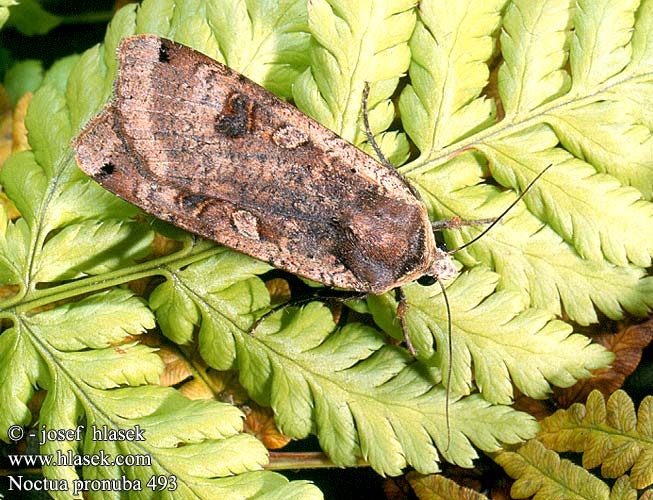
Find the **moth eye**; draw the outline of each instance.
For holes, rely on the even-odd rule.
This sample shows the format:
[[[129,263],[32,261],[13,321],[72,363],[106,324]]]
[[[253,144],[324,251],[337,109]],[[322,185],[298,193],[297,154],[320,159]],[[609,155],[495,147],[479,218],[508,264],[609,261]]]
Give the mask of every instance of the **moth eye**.
[[[110,162],[105,162],[100,169],[100,174],[103,175],[110,175],[113,173],[114,169],[114,164]]]
[[[436,279],[432,276],[426,275],[424,275],[419,278],[418,278],[417,282],[422,286],[430,286],[436,283]]]

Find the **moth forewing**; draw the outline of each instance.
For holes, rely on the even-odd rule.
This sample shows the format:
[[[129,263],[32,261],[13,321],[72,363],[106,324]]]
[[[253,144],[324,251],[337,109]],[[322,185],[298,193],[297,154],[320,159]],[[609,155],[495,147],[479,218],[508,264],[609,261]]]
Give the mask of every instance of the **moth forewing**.
[[[153,35],[138,35],[122,40],[118,52],[118,70],[114,99],[84,129],[73,143],[80,168],[107,189],[161,219],[290,272],[330,286],[377,295],[430,273],[444,273],[448,279],[452,266],[448,256],[437,249],[426,208],[398,174],[250,80],[195,50]]]

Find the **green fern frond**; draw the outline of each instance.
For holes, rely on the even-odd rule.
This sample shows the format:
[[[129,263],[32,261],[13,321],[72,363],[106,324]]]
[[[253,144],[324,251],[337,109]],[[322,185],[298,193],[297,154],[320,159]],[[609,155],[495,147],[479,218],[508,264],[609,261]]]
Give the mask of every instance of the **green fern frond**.
[[[600,392],[594,391],[589,395],[585,405],[577,403],[566,410],[558,410],[555,414],[541,421],[542,430],[538,437],[546,446],[559,452],[571,451],[583,454],[583,465],[587,470],[601,466],[601,474],[607,478],[616,478],[631,470],[630,480],[633,487],[640,489],[653,485],[653,469],[651,465],[653,458],[653,447],[651,443],[653,436],[653,398],[649,396],[644,399],[636,413],[632,402],[625,392],[619,391],[612,394],[606,403]]]
[[[43,35],[55,28],[63,22],[65,18],[53,14],[44,9],[40,2],[34,0],[22,0],[18,1],[4,0],[1,5],[5,8],[12,7],[10,11],[10,16],[8,20],[4,14],[4,21],[8,21],[6,25],[12,27],[28,36],[39,35]]]
[[[298,78],[293,88],[293,96],[298,108],[355,145],[366,141],[361,124],[362,94],[366,82],[371,84],[369,103],[370,110],[369,115],[370,127],[375,134],[385,131],[391,124],[395,111],[390,99],[397,86],[399,79],[411,63],[408,42],[415,25],[415,0],[401,0],[393,2],[370,0],[355,2],[344,0],[320,0],[310,3],[309,22],[312,37],[310,46],[311,66]],[[392,159],[399,157],[405,160],[408,148],[405,136],[394,134],[392,141],[384,141],[382,133],[379,142],[385,154]]]
[[[420,151],[421,155],[413,164],[421,165],[441,149],[494,122],[496,111],[493,101],[480,96],[482,89],[486,86],[489,73],[486,62],[492,55],[494,44],[493,36],[501,21],[500,12],[507,0],[455,2],[438,0],[420,3],[420,15],[410,42],[412,57],[409,73],[411,83],[404,90],[399,101],[403,127]]]
[[[9,17],[9,7],[16,5],[18,5],[18,2],[14,0],[0,0],[0,28],[5,24]]]
[[[517,442],[536,430],[536,424],[529,417],[504,407],[493,407],[478,397],[463,398],[451,404],[451,444],[447,446],[445,407],[443,388],[432,386],[439,381],[439,373],[411,361],[404,351],[386,345],[377,331],[354,323],[336,331],[330,312],[320,304],[313,303],[300,310],[289,309],[275,315],[250,333],[253,317],[248,313],[265,305],[265,292],[260,281],[252,276],[268,269],[266,265],[225,249],[215,256],[192,265],[179,272],[153,292],[151,302],[164,333],[179,343],[189,341],[195,325],[199,327],[199,345],[202,356],[210,365],[220,369],[239,368],[241,383],[253,398],[275,410],[277,425],[288,435],[299,438],[315,433],[332,460],[340,465],[355,465],[358,457],[363,456],[380,473],[396,475],[409,464],[421,471],[432,472],[438,460],[435,444],[447,460],[469,467],[475,454],[470,442],[487,451],[496,450],[500,443]]]
[[[506,120],[514,120],[567,91],[570,85],[570,75],[562,69],[566,63],[568,54],[567,49],[570,33],[573,3],[569,0],[559,0],[552,2],[511,2],[504,16],[502,28],[501,47],[505,62],[499,70],[499,79],[502,83],[499,89]]]
[[[496,275],[479,266],[458,279],[448,288],[449,300],[456,305],[458,311],[453,320],[452,337],[454,341],[451,388],[455,393],[468,394],[471,389],[469,382],[472,378],[470,363],[474,366],[475,385],[488,401],[504,404],[512,403],[513,389],[511,381],[525,394],[538,399],[545,398],[551,384],[561,387],[573,385],[577,379],[590,377],[589,370],[603,366],[612,360],[612,355],[582,335],[573,334],[570,326],[560,321],[555,321],[549,313],[535,309],[523,310],[520,296],[507,290],[495,293]],[[448,356],[447,316],[439,291],[435,287],[427,288],[415,284],[405,287],[411,306],[407,316],[411,321],[410,337],[422,341],[424,353],[431,351],[437,365],[447,371],[449,363]],[[434,353],[429,344],[429,333],[445,348]],[[494,336],[494,328],[501,330],[501,336]],[[493,325],[492,330],[488,329],[488,324]]]
[[[521,294],[525,302],[558,315],[562,315],[563,305],[566,314],[580,324],[586,325],[598,321],[594,305],[612,317],[622,317],[622,307],[637,315],[645,315],[650,308],[652,280],[644,278],[646,271],[633,265],[617,266],[605,261],[590,261],[583,258],[551,228],[523,207],[514,208],[504,222],[496,226],[470,249],[455,255],[469,267],[487,261],[499,274],[498,289],[515,291]],[[464,185],[479,179],[484,171],[472,154],[464,154],[440,169],[421,175],[423,186],[433,186],[434,190],[456,174],[463,178],[451,186],[452,193],[447,195],[448,216],[460,215],[464,218],[491,217],[515,199],[514,195],[483,184],[470,187]],[[463,228],[449,239],[455,249],[479,233],[477,228]],[[426,202],[434,199],[432,194],[428,192]]]
[[[11,279],[5,283],[22,285],[25,293],[34,291],[37,283],[49,282],[111,271],[134,262],[148,253],[153,234],[146,225],[125,222],[124,218],[138,213],[134,208],[104,192],[82,175],[69,161],[71,155],[67,151],[71,130],[64,95],[56,88],[57,82],[53,77],[45,78],[46,85],[33,97],[25,124],[30,130],[30,143],[33,149],[13,156],[5,162],[0,177],[5,190],[23,216],[17,223],[9,222],[2,245],[5,252],[2,259],[10,264],[6,270],[13,269]],[[80,194],[92,194],[97,196],[97,202],[78,210]],[[67,76],[61,75],[60,79],[66,80]]]
[[[200,326],[200,346],[203,357],[216,369],[225,370],[234,368],[237,354],[232,336],[247,336],[255,318],[253,312],[260,311],[269,305],[269,297],[262,280],[253,278],[271,269],[269,265],[224,248],[213,248],[210,256],[181,270],[171,267],[167,271],[169,279],[154,290],[149,298],[151,306],[165,335],[181,345],[191,342],[195,326]],[[220,342],[204,341],[205,335],[218,335],[222,337]]]
[[[521,190],[548,165],[554,165],[523,199],[528,210],[514,209],[497,228],[456,257],[469,266],[485,264],[499,272],[498,290],[517,291],[525,304],[586,324],[597,322],[597,309],[612,318],[622,318],[625,311],[642,316],[652,309],[651,278],[645,275],[653,252],[653,205],[649,202],[653,152],[650,125],[640,108],[651,70],[649,33],[646,18],[651,2],[611,3],[591,0],[574,8],[571,1],[514,1],[509,3],[502,18],[501,53],[504,59],[498,72],[498,89],[505,116],[496,122],[493,105],[480,94],[488,76],[487,61],[503,3],[458,2],[454,8],[446,2],[427,2],[420,6],[420,15],[411,44],[414,59],[409,72],[411,82],[401,94],[402,124],[421,152],[418,158],[400,169],[417,185],[437,218],[457,216],[467,219],[494,217],[515,199],[510,192],[480,183],[489,170],[500,184]],[[450,248],[458,247],[478,235],[482,229],[471,227],[445,233]],[[457,390],[468,390],[474,380],[468,364],[453,381]],[[471,360],[464,335],[453,335],[454,353],[465,353],[457,361]],[[609,361],[596,350],[577,354],[586,360],[584,369]],[[502,342],[504,333],[498,322],[486,321],[485,335]],[[445,345],[444,322],[432,317],[438,348]],[[601,148],[609,148],[625,167],[620,177]],[[421,349],[431,352],[422,322],[412,329],[422,338]],[[458,77],[475,64],[482,81]],[[452,300],[453,324],[468,311]],[[494,370],[491,377],[509,391],[505,376]],[[524,322],[520,328],[535,335],[538,329],[536,322]],[[452,32],[447,17],[455,15],[461,32]],[[490,377],[475,368],[475,381]],[[502,360],[505,353],[498,346],[495,358]],[[482,393],[494,400],[497,390]],[[479,306],[477,315],[488,314]],[[532,375],[522,382],[534,383]],[[473,295],[471,285],[464,295]]]
[[[622,25],[629,22],[637,28],[646,29],[639,17],[635,25],[631,7],[616,6],[602,21],[610,24],[617,45],[626,43],[619,52],[622,61],[604,81],[591,80],[594,87],[589,88],[582,70],[584,57],[589,57],[597,66],[600,58],[613,61],[612,45],[598,45],[590,57],[581,51],[591,40],[576,40],[573,50],[569,49],[570,25],[577,31],[594,22],[603,2],[587,2],[593,6],[589,13],[579,8],[573,14],[568,2],[514,2],[508,8],[503,28],[502,51],[505,61],[499,73],[499,89],[506,114],[503,120],[443,150],[431,149],[429,142],[421,146],[419,133],[411,135],[420,146],[422,157],[402,169],[423,188],[437,213],[445,217],[453,213],[465,217],[487,217],[474,211],[491,198],[478,191],[475,205],[458,208],[453,196],[466,198],[461,191],[450,192],[451,176],[446,177],[449,182],[433,182],[430,177],[435,164],[441,163],[453,152],[472,147],[484,152],[486,159],[473,158],[483,166],[487,160],[496,179],[503,184],[522,188],[548,164],[554,164],[548,181],[546,175],[525,199],[530,210],[548,224],[572,245],[571,249],[592,263],[606,260],[628,269],[628,260],[640,268],[648,266],[652,249],[649,228],[653,219],[650,203],[640,200],[643,195],[647,197],[653,182],[647,175],[651,156],[650,131],[645,121],[632,114],[641,106],[634,107],[629,87],[636,83],[643,89],[649,67],[645,48],[640,42],[637,63],[629,62],[630,44],[624,41]],[[612,317],[621,317],[621,307],[639,314],[651,308],[651,301],[641,290],[624,300],[613,290],[610,301],[587,302],[581,309],[571,297],[559,294],[564,307],[579,311],[571,318],[583,322],[595,317],[592,309],[596,306]],[[620,176],[596,174],[610,168],[588,156],[590,150],[595,151],[606,145],[613,145],[622,165],[626,157],[631,170],[633,158],[642,158],[634,187],[642,188],[643,192],[620,185]],[[502,284],[519,281],[533,300],[543,293],[538,288],[541,279],[524,280],[520,265],[502,269]],[[485,263],[494,264],[486,257],[496,244],[491,237],[470,247],[468,254]],[[625,121],[620,130],[612,129],[609,141],[599,133],[604,124],[616,120],[629,120],[636,117],[635,130]],[[557,276],[552,240],[545,262],[549,260],[553,280],[561,285],[569,277]],[[433,76],[441,70],[436,57],[420,64],[417,78],[427,67]],[[401,114],[412,118],[403,120],[407,130],[420,109],[404,107]],[[566,74],[567,50],[571,50],[572,65],[579,73]],[[560,124],[576,118],[583,112],[584,121],[563,129]],[[513,230],[510,238],[526,240],[533,232],[520,235],[523,231]],[[479,230],[469,229],[461,237],[468,241]],[[632,140],[624,144],[623,132],[630,129]],[[552,312],[559,310],[557,301],[548,299]],[[589,143],[581,148],[574,146],[589,140],[600,147],[592,147]],[[575,281],[586,279],[590,273],[581,271]],[[643,2],[640,9],[644,18],[649,2]],[[613,111],[600,108],[607,99]],[[561,143],[577,158],[555,145]],[[502,243],[511,247],[509,238],[501,238]],[[445,40],[445,32],[431,35]],[[632,225],[619,224],[625,219],[634,221]],[[620,20],[613,26],[610,20],[616,16]],[[414,128],[424,130],[423,120]],[[585,83],[574,84],[576,76]],[[544,303],[531,302],[534,306],[543,307]],[[549,22],[549,16],[556,19],[557,24]],[[621,298],[622,306],[613,307]],[[412,95],[407,87],[406,96]]]
[[[1,426],[5,436],[8,426],[16,423],[29,424],[30,415],[25,406],[36,385],[48,389],[39,424],[48,429],[76,429],[81,416],[86,416],[85,440],[81,441],[47,441],[40,452],[57,457],[57,452],[92,455],[144,457],[150,463],[143,463],[130,477],[145,486],[151,477],[173,474],[176,478],[175,495],[209,498],[241,498],[274,488],[297,492],[302,490],[311,498],[317,498],[315,489],[302,483],[289,490],[285,479],[275,474],[255,472],[267,461],[265,448],[255,438],[242,433],[242,413],[233,406],[213,402],[189,401],[172,389],[145,384],[156,384],[163,365],[153,349],[133,343],[121,343],[127,338],[154,326],[152,315],[145,305],[125,292],[114,291],[96,295],[31,316],[17,315],[14,328],[0,336],[3,355],[3,383],[0,387],[3,406],[13,411],[3,412]],[[142,428],[145,440],[108,440],[92,437],[95,429],[133,429]],[[125,470],[116,466],[85,469],[85,479],[120,479]],[[68,480],[71,485],[78,477],[74,467],[60,465],[43,467],[46,477]],[[21,415],[14,413],[22,407]]]
[[[282,97],[290,97],[292,84],[308,64],[306,55],[309,37],[306,16],[306,2],[302,0],[292,0],[253,2],[239,0],[230,2],[198,2],[194,5],[177,5],[175,1],[153,2],[144,5],[137,20],[137,31],[169,36],[173,35],[176,40],[187,45],[202,48],[205,53],[244,74]],[[170,15],[162,15],[161,9]]]
[[[422,472],[437,471],[439,457],[469,467],[479,448],[487,452],[534,436],[535,420],[500,404],[512,402],[512,384],[533,397],[544,397],[552,385],[567,386],[610,362],[610,354],[575,333],[556,316],[587,324],[597,321],[597,309],[612,319],[653,309],[653,280],[646,273],[652,257],[652,143],[653,0],[618,2],[585,0],[574,7],[569,0],[422,0],[348,2],[336,0],[262,2],[146,0],[138,10],[131,5],[117,13],[101,45],[57,63],[46,75],[30,106],[27,123],[32,150],[11,156],[0,173],[0,182],[23,216],[14,222],[0,216],[0,280],[20,290],[0,305],[0,316],[14,322],[0,337],[0,398],[7,411],[0,415],[0,429],[30,422],[27,404],[37,386],[49,390],[39,421],[55,428],[76,427],[78,418],[114,428],[142,425],[156,470],[174,471],[198,497],[319,497],[316,487],[257,470],[265,461],[263,446],[240,433],[240,413],[224,404],[188,402],[171,389],[154,387],[161,365],[150,349],[133,343],[112,346],[152,325],[153,311],[164,334],[176,343],[197,339],[202,356],[214,369],[239,369],[241,382],[257,401],[272,406],[281,429],[296,438],[315,433],[325,451],[339,465],[353,464],[361,456],[382,474],[399,474],[407,464]],[[142,262],[153,236],[149,224],[130,220],[138,211],[91,183],[71,162],[69,139],[110,99],[116,68],[115,50],[121,38],[139,32],[152,32],[184,42],[254,78],[357,145],[364,145],[360,105],[365,82],[371,82],[370,123],[385,154],[398,166],[409,156],[408,134],[419,153],[400,169],[418,187],[433,217],[489,218],[497,216],[544,167],[554,164],[511,214],[481,240],[456,256],[471,269],[449,284],[453,325],[453,372],[449,446],[442,374],[447,372],[447,318],[439,287],[407,286],[409,331],[418,351],[417,361],[389,342],[375,328],[354,323],[336,329],[327,310],[316,303],[271,315],[251,334],[252,325],[270,305],[261,277],[270,266],[208,243],[185,239],[182,251]],[[553,493],[571,491],[601,499],[609,490],[566,464],[557,473],[558,457],[530,443],[523,452],[502,455],[517,472],[525,470]],[[399,338],[393,297],[386,295],[356,306],[367,309],[382,330]],[[98,293],[153,274],[165,278],[149,297],[149,307],[122,291]],[[492,56],[499,57],[498,88],[502,106],[485,96]],[[445,234],[451,249],[479,234],[477,226]],[[133,445],[105,444],[108,453],[137,453]],[[46,470],[47,475],[75,478],[74,469]],[[93,444],[52,444],[45,452]],[[92,336],[98,328],[88,318],[102,318],[101,336]],[[399,90],[400,123],[391,97]],[[533,460],[542,460],[546,468],[532,473]],[[119,469],[84,473],[118,475]],[[501,186],[483,182],[491,173]],[[398,85],[407,70],[407,86]]]
[[[642,268],[650,265],[653,242],[647,231],[653,217],[653,208],[650,202],[641,199],[641,193],[635,188],[622,186],[618,180],[610,175],[599,173],[587,163],[577,159],[564,150],[555,147],[559,140],[555,133],[547,126],[539,125],[520,137],[514,136],[492,143],[493,156],[501,165],[502,173],[496,174],[500,179],[502,175],[513,177],[508,181],[526,186],[527,177],[522,178],[520,171],[522,164],[531,163],[529,176],[548,161],[554,165],[551,171],[555,178],[534,187],[532,195],[540,195],[543,202],[528,208],[540,218],[547,221],[556,232],[573,245],[577,252],[586,259],[593,261],[607,260],[617,265],[625,266],[630,261]],[[605,116],[600,109],[594,109],[591,113]],[[629,225],[621,224],[622,220],[629,220]]]
[[[622,476],[617,479],[613,486],[611,491],[610,500],[638,500],[638,493],[630,484],[628,476]],[[641,496],[639,496],[639,500],[650,500],[652,497],[653,491],[647,491]]]
[[[15,105],[21,96],[27,92],[33,92],[41,86],[44,72],[43,65],[40,61],[30,59],[18,62],[6,70],[3,85],[7,93],[12,104]]]

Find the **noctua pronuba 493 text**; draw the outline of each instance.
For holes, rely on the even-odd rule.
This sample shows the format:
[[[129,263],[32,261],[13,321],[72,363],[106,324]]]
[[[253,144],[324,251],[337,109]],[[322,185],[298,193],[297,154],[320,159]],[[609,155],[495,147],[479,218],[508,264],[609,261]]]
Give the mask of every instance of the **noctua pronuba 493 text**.
[[[190,48],[154,35],[139,35],[123,39],[118,51],[118,73],[114,88],[115,97],[81,132],[73,143],[79,167],[108,190],[158,218],[297,275],[326,285],[365,294],[382,294],[414,280],[431,283],[456,277],[456,269],[448,253],[437,247],[427,209],[417,193],[395,169],[376,160],[244,76]]]

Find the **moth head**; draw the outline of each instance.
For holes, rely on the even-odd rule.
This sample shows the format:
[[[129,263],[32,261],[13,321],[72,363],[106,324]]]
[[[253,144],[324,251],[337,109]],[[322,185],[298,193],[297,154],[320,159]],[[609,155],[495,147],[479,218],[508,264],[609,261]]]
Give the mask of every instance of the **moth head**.
[[[435,256],[431,265],[425,274],[417,280],[420,285],[428,286],[433,284],[438,280],[451,280],[457,276],[458,272],[454,263],[450,255],[446,252],[436,247],[435,250]]]

